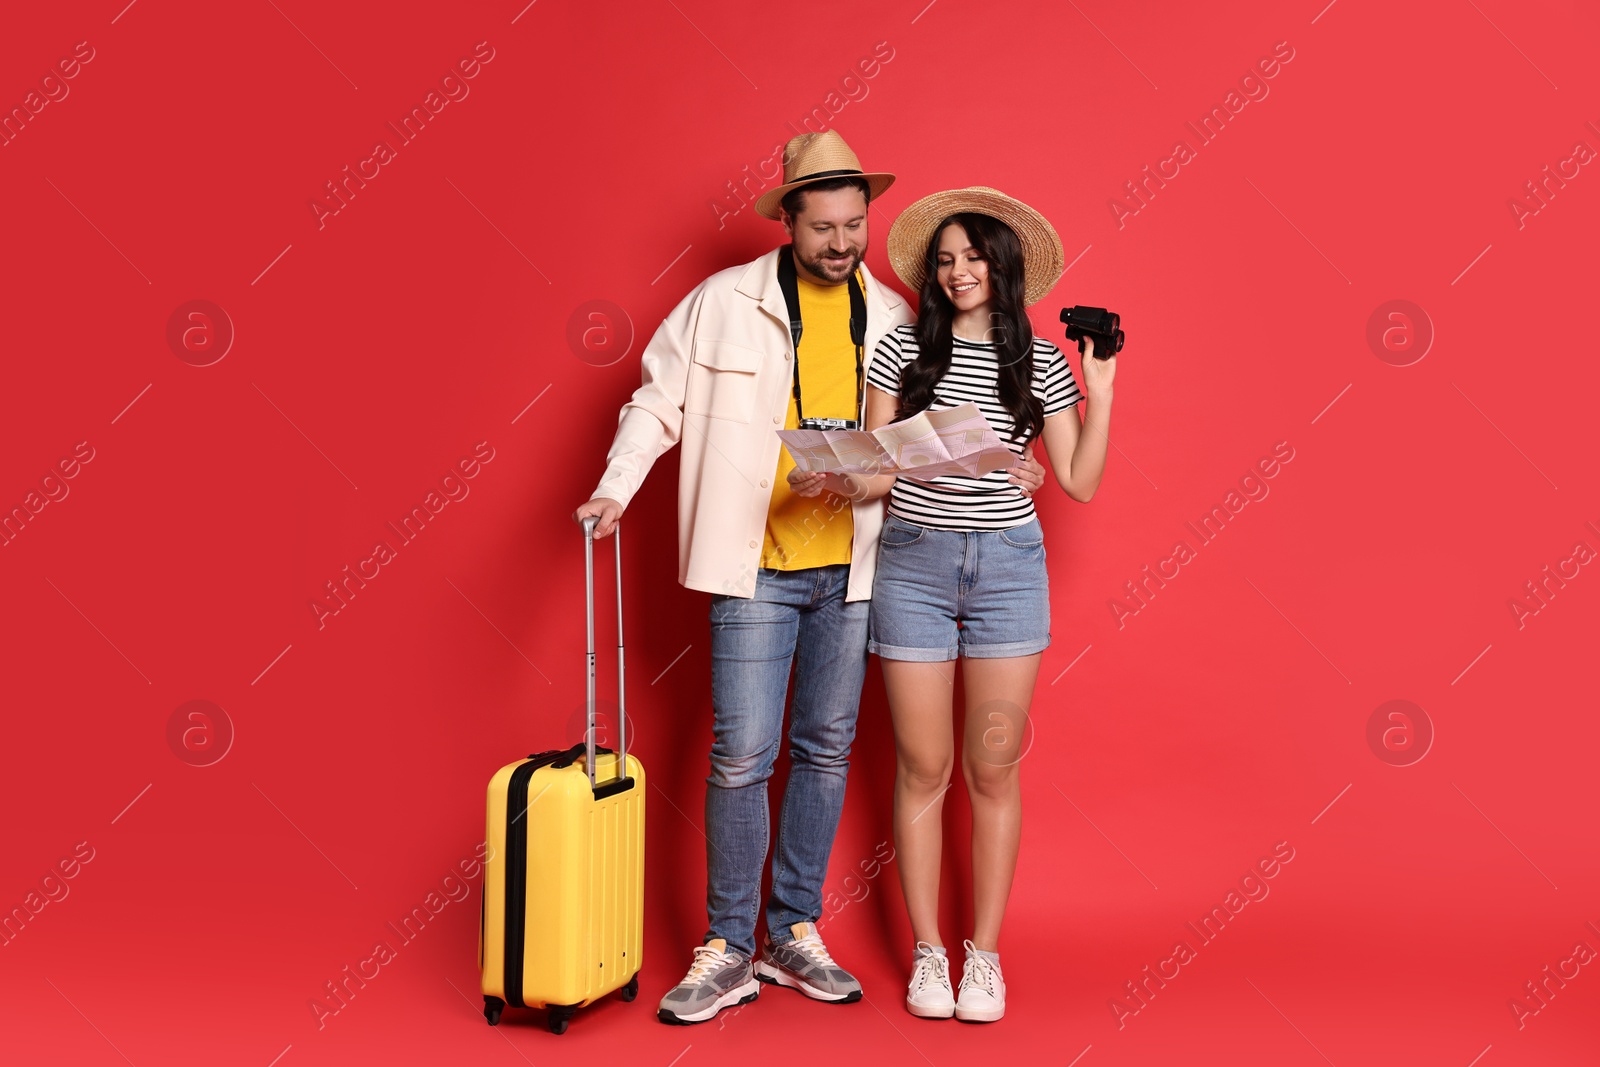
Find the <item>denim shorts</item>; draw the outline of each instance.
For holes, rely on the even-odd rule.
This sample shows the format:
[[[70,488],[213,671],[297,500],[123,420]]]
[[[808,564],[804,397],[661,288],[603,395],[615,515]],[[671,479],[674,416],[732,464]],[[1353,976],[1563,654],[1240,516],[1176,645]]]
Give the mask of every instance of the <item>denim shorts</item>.
[[[1017,527],[996,531],[954,531],[921,526],[890,515],[883,524],[869,619],[869,651],[887,659],[930,662],[967,658],[1019,657],[1039,653],[1050,645],[1048,584],[1042,528],[1037,518]]]

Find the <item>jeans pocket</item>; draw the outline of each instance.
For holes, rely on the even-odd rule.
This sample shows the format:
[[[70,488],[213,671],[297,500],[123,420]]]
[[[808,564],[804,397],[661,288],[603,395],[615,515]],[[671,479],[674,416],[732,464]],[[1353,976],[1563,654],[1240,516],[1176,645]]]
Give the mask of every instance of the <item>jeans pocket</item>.
[[[1043,545],[1043,538],[1042,527],[1037,519],[1032,519],[1028,523],[1006,530],[999,531],[1000,540],[1012,547],[1029,549],[1037,548]]]
[[[880,537],[880,545],[887,548],[904,547],[918,543],[924,535],[926,529],[891,516],[884,521]]]

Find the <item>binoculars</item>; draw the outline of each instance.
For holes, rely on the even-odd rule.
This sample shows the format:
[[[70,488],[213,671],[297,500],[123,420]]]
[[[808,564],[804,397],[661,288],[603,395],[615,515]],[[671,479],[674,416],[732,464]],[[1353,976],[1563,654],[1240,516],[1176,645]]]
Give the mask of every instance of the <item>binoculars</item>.
[[[1081,356],[1084,348],[1082,341],[1085,336],[1092,338],[1094,345],[1094,357],[1098,359],[1108,359],[1122,349],[1126,336],[1120,328],[1120,316],[1103,308],[1076,306],[1069,308],[1063,308],[1060,313],[1060,321],[1066,325],[1066,336],[1068,340],[1077,342]]]

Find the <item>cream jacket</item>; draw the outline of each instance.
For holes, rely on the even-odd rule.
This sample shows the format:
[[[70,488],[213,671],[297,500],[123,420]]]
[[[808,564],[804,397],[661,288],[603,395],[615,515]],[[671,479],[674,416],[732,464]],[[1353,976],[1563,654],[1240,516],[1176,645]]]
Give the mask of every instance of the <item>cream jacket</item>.
[[[592,496],[613,498],[627,508],[657,458],[675,444],[681,446],[678,515],[680,583],[688,588],[752,599],[781,443],[775,431],[783,427],[792,391],[794,351],[776,268],[780,247],[754,261],[718,272],[701,283],[666,317],[642,353],[642,383],[622,410],[604,476]],[[870,599],[884,508],[883,499],[853,504],[852,562],[846,601]],[[862,264],[867,316],[864,358],[868,365],[882,335],[913,318],[904,299],[872,276]],[[830,512],[819,496],[820,519]]]

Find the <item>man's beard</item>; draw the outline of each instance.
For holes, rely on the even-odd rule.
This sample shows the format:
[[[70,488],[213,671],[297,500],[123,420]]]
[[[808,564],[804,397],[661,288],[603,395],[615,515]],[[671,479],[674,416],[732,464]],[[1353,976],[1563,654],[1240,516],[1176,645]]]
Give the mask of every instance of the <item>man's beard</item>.
[[[864,255],[864,249],[853,248],[845,257],[831,258],[831,252],[826,251],[811,259],[798,258],[801,264],[815,276],[836,283],[844,282],[857,269]]]

